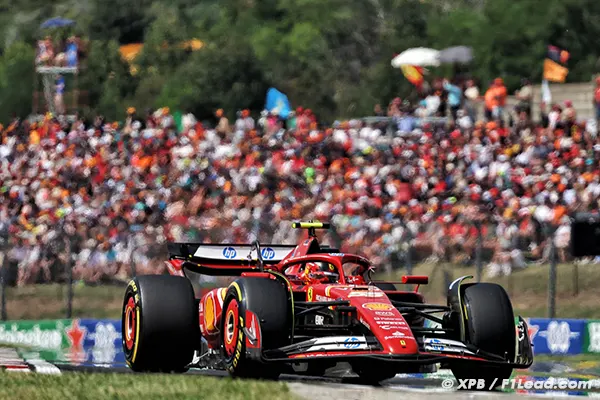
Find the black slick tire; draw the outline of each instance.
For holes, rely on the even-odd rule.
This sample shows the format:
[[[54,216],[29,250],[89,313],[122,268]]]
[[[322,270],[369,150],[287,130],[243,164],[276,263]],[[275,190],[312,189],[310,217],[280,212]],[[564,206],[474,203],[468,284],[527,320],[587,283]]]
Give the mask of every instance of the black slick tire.
[[[290,331],[292,326],[287,289],[280,281],[272,279],[259,277],[243,277],[232,283],[228,289],[224,300],[221,330],[222,336],[222,354],[223,364],[233,378],[275,379],[280,375],[282,367],[275,364],[264,363],[259,360],[250,358],[246,352],[246,334],[243,329],[246,310],[253,312],[259,320],[261,333],[261,341],[262,351],[281,347],[289,344]]]
[[[466,338],[467,342],[486,352],[513,360],[515,353],[516,330],[513,309],[509,298],[505,290],[499,285],[491,283],[476,283],[467,287],[464,291],[463,298],[465,317]],[[451,370],[457,379],[483,379],[486,387],[469,388],[479,390],[492,390],[501,385],[504,379],[508,379],[512,372],[512,367],[478,362],[461,361],[450,364]]]
[[[192,285],[187,278],[165,275],[149,275],[137,277],[130,281],[127,287],[124,300],[122,318],[122,328],[123,348],[127,364],[134,372],[185,372],[194,355],[194,351],[199,347],[200,337],[197,306]]]

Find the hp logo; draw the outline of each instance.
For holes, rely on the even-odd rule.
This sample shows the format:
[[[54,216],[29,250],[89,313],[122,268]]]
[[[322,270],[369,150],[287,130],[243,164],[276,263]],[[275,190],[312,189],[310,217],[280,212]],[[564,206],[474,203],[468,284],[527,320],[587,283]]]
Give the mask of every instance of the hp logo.
[[[262,258],[268,260],[273,259],[275,256],[275,251],[271,248],[268,247],[261,250],[261,252]]]
[[[359,347],[360,343],[359,344],[359,339],[355,337],[350,337],[346,339],[345,339],[344,343],[345,341],[344,347],[348,349],[354,349]]]
[[[237,254],[236,250],[232,247],[227,247],[223,249],[223,256],[227,259],[231,259],[235,258]]]

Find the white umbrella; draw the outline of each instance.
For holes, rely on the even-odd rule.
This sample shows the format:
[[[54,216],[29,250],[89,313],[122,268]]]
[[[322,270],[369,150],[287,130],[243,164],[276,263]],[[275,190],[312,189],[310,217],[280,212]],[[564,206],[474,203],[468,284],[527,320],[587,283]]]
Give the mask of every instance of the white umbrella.
[[[405,51],[398,55],[391,61],[391,65],[396,68],[400,68],[401,65],[424,66],[440,66],[439,55],[440,51],[433,49],[420,47],[418,48],[412,48]]]

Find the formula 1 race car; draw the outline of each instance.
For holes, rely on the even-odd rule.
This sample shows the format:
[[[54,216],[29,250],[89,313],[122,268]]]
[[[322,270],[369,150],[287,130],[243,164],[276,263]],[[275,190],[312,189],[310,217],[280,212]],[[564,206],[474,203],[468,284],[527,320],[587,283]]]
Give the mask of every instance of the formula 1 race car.
[[[225,369],[234,377],[275,379],[281,374],[296,371],[318,376],[339,362],[348,362],[362,382],[375,384],[399,373],[420,372],[424,367],[440,363],[450,369],[457,378],[483,379],[490,382],[488,389],[501,384],[515,368],[528,368],[534,360],[526,322],[520,317],[515,318],[510,300],[503,287],[490,283],[466,283],[467,276],[455,280],[448,289],[447,305],[428,305],[418,291],[419,285],[428,283],[427,276],[404,276],[401,282],[371,281],[374,268],[366,258],[321,246],[316,238],[316,229],[329,229],[329,223],[302,222],[293,224],[294,228],[308,229],[308,238],[296,246],[280,245],[262,245],[168,243],[170,275],[137,276],[126,288],[122,318],[124,351],[128,365],[134,371],[184,372],[193,367]],[[194,273],[215,276],[238,276],[229,286],[211,290],[197,300],[189,276]],[[415,290],[397,290],[396,284],[417,285]],[[425,327],[425,319],[433,321],[440,327]]]

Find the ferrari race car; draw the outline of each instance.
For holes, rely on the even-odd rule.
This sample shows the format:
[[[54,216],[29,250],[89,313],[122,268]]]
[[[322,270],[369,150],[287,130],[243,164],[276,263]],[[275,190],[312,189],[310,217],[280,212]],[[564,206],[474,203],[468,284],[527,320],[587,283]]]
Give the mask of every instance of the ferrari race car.
[[[451,369],[456,378],[485,379],[493,388],[509,377],[514,368],[528,368],[534,360],[526,322],[520,317],[515,318],[510,300],[503,287],[490,283],[467,283],[468,276],[457,279],[448,288],[447,305],[427,304],[418,290],[420,285],[429,283],[427,276],[404,276],[401,282],[379,282],[371,279],[374,268],[368,259],[322,246],[317,241],[316,229],[329,229],[329,223],[299,222],[292,227],[308,230],[308,238],[296,246],[280,245],[261,245],[168,243],[170,275],[137,276],[129,283],[125,294],[122,319],[124,351],[128,365],[134,371],[184,372],[193,367],[225,369],[234,377],[275,379],[282,373],[299,372],[318,376],[339,362],[348,362],[362,382],[375,384],[399,373],[421,372],[428,366],[439,364]],[[189,275],[197,274],[238,277],[229,286],[210,290],[197,300]],[[416,285],[415,290],[398,290],[396,285]],[[437,327],[426,327],[426,319],[436,323]]]

